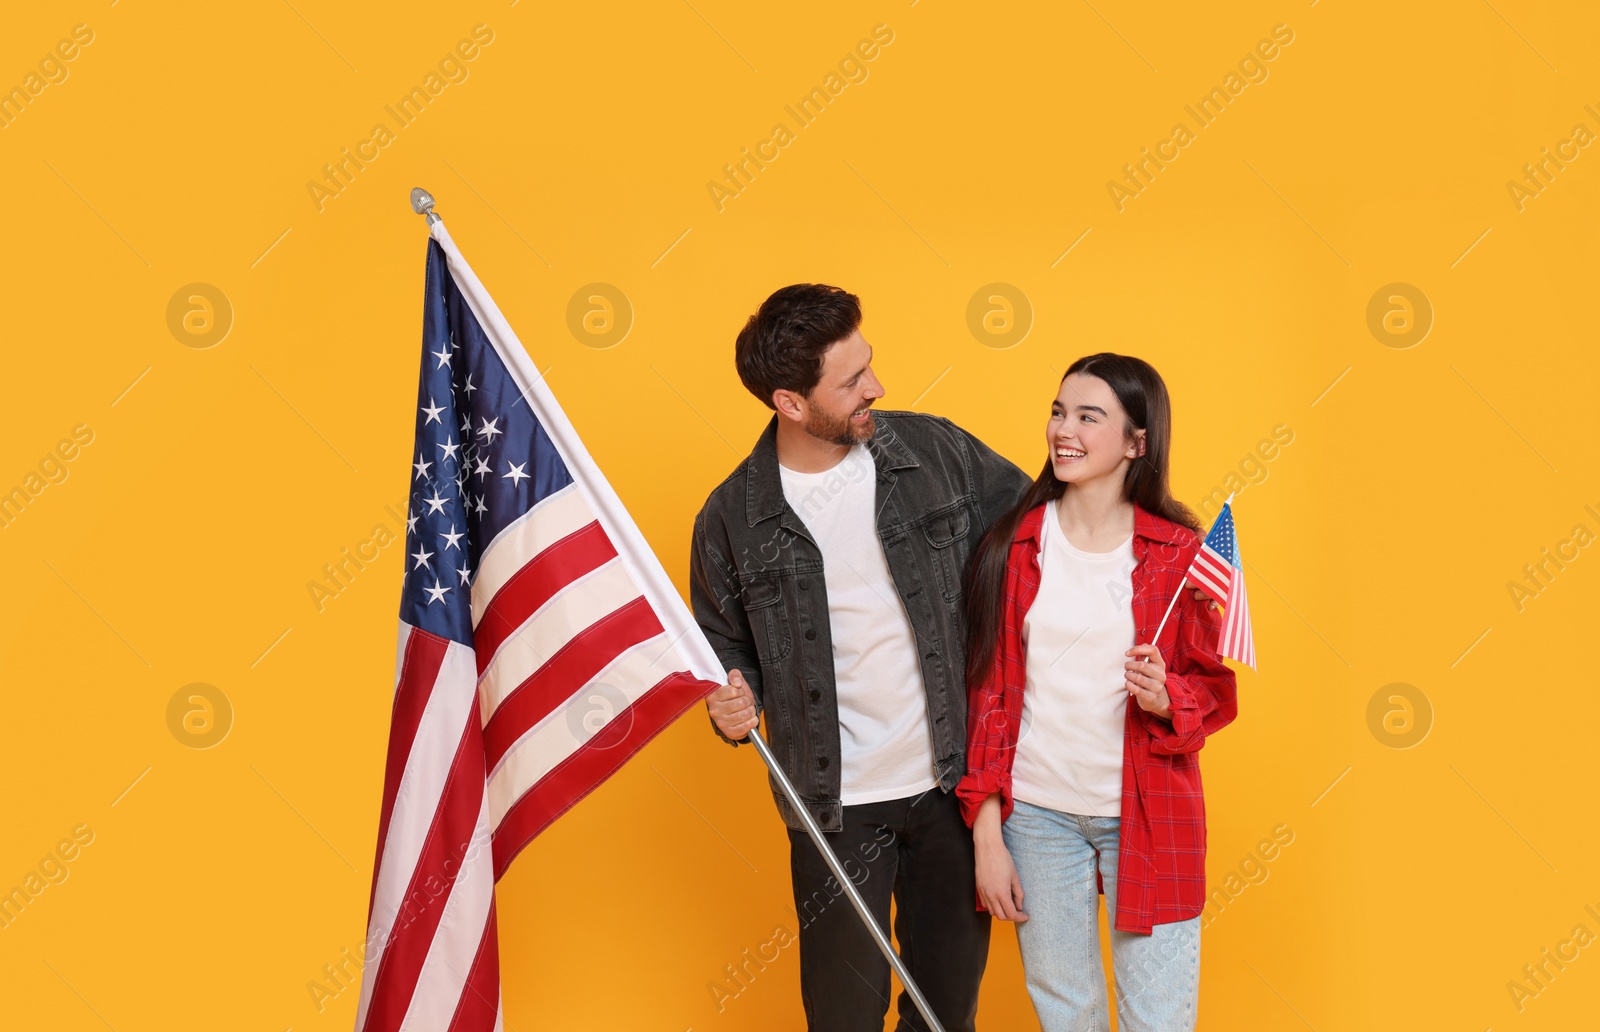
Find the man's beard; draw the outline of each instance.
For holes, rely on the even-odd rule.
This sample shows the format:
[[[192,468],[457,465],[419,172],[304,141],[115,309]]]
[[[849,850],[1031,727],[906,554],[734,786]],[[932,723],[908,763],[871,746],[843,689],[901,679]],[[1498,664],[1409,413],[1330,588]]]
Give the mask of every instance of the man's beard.
[[[858,426],[852,424],[849,417],[832,417],[814,407],[808,414],[804,429],[807,434],[832,444],[849,447],[870,440],[875,431],[875,422],[869,407],[866,422]]]

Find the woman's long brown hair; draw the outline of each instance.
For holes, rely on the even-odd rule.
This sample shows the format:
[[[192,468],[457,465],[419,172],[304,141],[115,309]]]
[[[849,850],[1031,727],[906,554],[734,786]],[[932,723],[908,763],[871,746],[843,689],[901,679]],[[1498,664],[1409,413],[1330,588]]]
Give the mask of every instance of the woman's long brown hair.
[[[1168,474],[1172,409],[1164,381],[1153,367],[1141,359],[1110,353],[1099,353],[1078,359],[1067,370],[1062,379],[1075,373],[1095,376],[1107,382],[1129,418],[1123,434],[1131,439],[1135,430],[1145,430],[1145,454],[1133,460],[1125,475],[1124,498],[1151,513],[1199,532],[1202,525],[1189,508],[1171,496]],[[991,526],[975,551],[966,572],[964,596],[967,618],[967,683],[976,684],[994,661],[999,644],[1006,569],[1010,546],[1024,515],[1034,508],[1064,495],[1067,485],[1056,478],[1048,455],[1042,471],[1020,500]]]

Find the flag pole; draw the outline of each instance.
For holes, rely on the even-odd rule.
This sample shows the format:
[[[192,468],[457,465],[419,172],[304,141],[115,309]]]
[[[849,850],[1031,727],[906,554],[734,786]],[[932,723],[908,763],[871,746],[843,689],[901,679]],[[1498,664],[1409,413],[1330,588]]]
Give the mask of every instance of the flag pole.
[[[410,191],[410,202],[414,212],[420,215],[425,215],[427,225],[431,226],[443,220],[434,212],[435,199],[425,188],[417,187]]]
[[[893,948],[887,936],[873,916],[796,790],[777,762],[757,727],[749,732],[747,738],[753,745],[792,807],[798,814],[809,835],[870,933],[879,949],[890,964],[932,1032],[945,1032],[930,1005]]]

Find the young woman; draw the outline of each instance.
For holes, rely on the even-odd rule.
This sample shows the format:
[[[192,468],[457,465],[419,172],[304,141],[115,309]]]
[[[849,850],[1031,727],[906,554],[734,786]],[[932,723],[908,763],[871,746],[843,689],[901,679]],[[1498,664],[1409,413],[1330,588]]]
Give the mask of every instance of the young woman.
[[[1235,677],[1216,654],[1221,622],[1216,606],[1182,586],[1200,541],[1198,520],[1168,490],[1170,407],[1165,384],[1149,363],[1105,352],[1073,362],[1053,399],[1045,435],[1050,458],[1022,500],[989,531],[968,568],[968,772],[957,788],[965,818],[974,830],[978,904],[998,918],[1015,921],[1029,991],[1044,1032],[1086,1032],[1110,1027],[1098,934],[1098,893],[1107,897],[1119,1027],[1126,1032],[1170,1032],[1194,1028],[1198,996],[1199,916],[1204,904],[1205,817],[1198,754],[1207,737],[1236,716]],[[1179,597],[1156,643],[1150,640],[1175,592]]]

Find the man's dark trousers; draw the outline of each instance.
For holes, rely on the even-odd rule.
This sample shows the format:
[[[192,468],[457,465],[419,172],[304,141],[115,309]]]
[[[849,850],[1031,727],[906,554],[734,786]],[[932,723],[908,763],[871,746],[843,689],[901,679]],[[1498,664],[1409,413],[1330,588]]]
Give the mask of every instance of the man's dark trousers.
[[[973,841],[953,795],[934,788],[914,797],[842,807],[843,830],[824,834],[881,927],[888,929],[892,894],[896,909],[894,931],[903,960],[946,1032],[971,1032],[974,1028],[979,986],[987,958],[992,918],[976,909]],[[889,1001],[891,968],[806,832],[790,830],[792,887],[798,909],[802,997],[809,1027],[814,1032],[881,1032]],[[896,1029],[926,1031],[928,1027],[908,994],[900,993]]]

